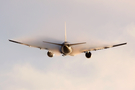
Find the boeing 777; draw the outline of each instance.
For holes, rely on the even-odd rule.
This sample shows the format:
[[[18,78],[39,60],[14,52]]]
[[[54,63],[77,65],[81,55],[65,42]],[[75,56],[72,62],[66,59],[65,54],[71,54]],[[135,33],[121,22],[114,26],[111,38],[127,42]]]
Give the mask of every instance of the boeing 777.
[[[87,44],[85,43],[87,42],[76,43],[72,43],[72,44],[67,42],[66,31],[66,22],[65,25],[65,41],[62,43],[57,43],[45,41],[43,41],[43,43],[55,45],[59,46],[54,48],[57,50],[61,55],[62,53],[62,56],[67,56],[68,55],[72,56],[76,55],[76,54],[75,50],[79,48],[73,48],[77,45]],[[81,49],[77,50],[80,52],[77,54],[81,53],[85,53],[86,58],[91,58],[92,53],[91,52],[91,51],[95,51],[103,49],[107,49],[112,47],[123,46],[121,45],[125,45],[128,43],[119,43],[121,44],[117,44],[106,46],[94,48],[83,49],[85,50]],[[25,43],[14,40],[10,40],[8,41],[12,42],[24,45],[31,47],[35,47],[36,48],[48,50],[47,54],[49,57],[53,57],[55,53],[55,50],[53,53],[53,49],[49,48],[51,47],[44,46],[40,46],[32,45]]]

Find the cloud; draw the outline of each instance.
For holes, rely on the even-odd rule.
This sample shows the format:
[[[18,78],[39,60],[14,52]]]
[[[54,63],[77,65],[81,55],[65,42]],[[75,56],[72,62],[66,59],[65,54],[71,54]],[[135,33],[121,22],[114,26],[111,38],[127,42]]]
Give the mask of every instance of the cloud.
[[[56,60],[54,61],[48,66],[46,71],[38,69],[38,67],[35,67],[30,64],[24,64],[22,65],[18,64],[13,67],[10,72],[5,73],[0,76],[4,78],[4,82],[0,82],[2,86],[2,89],[7,90],[11,89],[16,90],[43,90],[83,90],[81,89],[90,90],[88,89],[95,90],[121,90],[119,89],[128,90],[126,89],[134,90],[135,88],[134,84],[135,80],[134,75],[135,77],[134,68],[135,70],[134,63],[135,65],[134,57],[129,55],[130,54],[123,54],[122,51],[118,51],[117,49],[110,49],[112,50],[107,50],[104,52],[100,53],[100,55],[97,54],[96,53],[92,59],[86,60],[82,59],[81,56],[73,60],[70,57],[66,59],[62,60]],[[102,59],[102,55],[104,57],[105,54],[106,58]],[[97,58],[97,59],[94,58],[98,57]]]
[[[109,83],[107,84],[114,88],[113,90],[120,90],[118,89],[128,90],[126,89],[134,90],[135,86],[134,87],[135,79],[135,72],[133,72],[135,68],[134,66],[135,62],[134,60],[134,56],[130,55],[127,51],[127,54],[124,54],[123,51],[117,50],[117,54],[116,51],[116,49],[112,49],[110,53],[110,51],[108,52],[108,50],[105,55],[105,53],[103,54],[107,57],[105,58],[107,59],[99,61],[97,65],[99,67],[101,67],[99,71],[101,72],[100,76],[104,83]],[[108,55],[107,52],[109,53]]]
[[[80,78],[72,76],[71,76],[67,73],[63,73],[57,72],[58,67],[57,69],[54,69],[57,71],[51,71],[53,70],[46,72],[38,70],[30,65],[31,64],[25,64],[23,65],[15,65],[13,69],[12,68],[11,72],[5,74],[4,77],[8,77],[8,79],[4,82],[2,82],[2,87],[3,85],[2,89],[7,90],[11,89],[14,90],[38,90],[36,89],[41,90],[73,90],[77,89],[80,90],[84,89],[88,89],[89,85],[88,82],[90,81],[86,81],[88,80],[92,80],[87,78],[88,79],[86,80],[86,78],[80,77],[78,77]],[[90,85],[90,87],[94,87],[92,86]],[[7,86],[9,87],[6,87]]]
[[[69,85],[68,82],[69,84],[68,80],[65,80],[65,77],[59,74],[51,72],[46,73],[41,71],[37,70],[30,65],[28,64],[24,64],[26,65],[15,65],[11,72],[6,74],[7,77],[9,77],[8,81],[4,83],[9,86],[7,87],[4,86],[4,90],[10,90],[8,89],[17,90],[31,90],[31,89],[35,90],[39,89],[37,90],[46,90],[44,89],[50,90],[54,90],[56,88],[60,88],[57,90],[63,90],[61,89],[65,87],[63,86],[67,84],[68,85]],[[62,87],[58,87],[61,85],[62,85]]]

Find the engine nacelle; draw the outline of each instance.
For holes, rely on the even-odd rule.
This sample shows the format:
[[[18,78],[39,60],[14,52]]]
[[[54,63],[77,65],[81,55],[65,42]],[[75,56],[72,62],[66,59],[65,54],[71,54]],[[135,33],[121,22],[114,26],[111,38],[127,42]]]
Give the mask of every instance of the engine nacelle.
[[[87,58],[91,58],[92,53],[90,52],[86,52],[85,55]]]
[[[53,57],[54,55],[52,52],[48,51],[47,54],[49,57]]]

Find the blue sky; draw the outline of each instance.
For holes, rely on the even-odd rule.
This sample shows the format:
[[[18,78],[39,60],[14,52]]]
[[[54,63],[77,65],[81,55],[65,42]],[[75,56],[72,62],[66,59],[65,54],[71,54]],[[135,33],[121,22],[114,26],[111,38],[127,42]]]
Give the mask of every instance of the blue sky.
[[[53,90],[103,90],[135,90],[135,52],[134,48],[135,44],[134,40],[135,38],[135,11],[134,0],[98,0],[63,0],[23,0],[24,1],[17,0],[0,0],[0,38],[1,42],[0,46],[0,89],[3,90]],[[10,39],[35,39],[37,40],[43,37],[46,39],[54,41],[63,42],[64,40],[64,24],[66,20],[67,26],[67,40],[72,43],[73,42],[80,42],[87,41],[88,46],[95,45],[99,45],[105,43],[111,44],[125,42],[129,43],[125,46],[119,47],[106,50],[94,51],[92,53],[92,58],[90,59],[85,58],[84,53],[80,54],[73,57],[69,56],[65,57],[60,56],[56,56],[52,58],[48,58],[46,50],[41,50],[34,48],[30,48],[25,46],[12,43],[7,40]]]

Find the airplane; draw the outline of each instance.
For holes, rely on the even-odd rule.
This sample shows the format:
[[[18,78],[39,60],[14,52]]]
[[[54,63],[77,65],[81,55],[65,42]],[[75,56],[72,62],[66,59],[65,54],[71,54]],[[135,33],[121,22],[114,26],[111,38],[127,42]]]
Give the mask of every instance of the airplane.
[[[62,43],[57,43],[45,41],[42,42],[48,44],[54,45],[59,47],[54,48],[56,49],[58,53],[62,54],[62,56],[67,56],[68,55],[72,56],[76,55],[75,48],[73,48],[77,45],[87,44],[85,43],[87,42],[75,43],[71,43],[67,42],[66,29],[66,22],[65,25],[65,41]],[[106,46],[94,48],[83,49],[85,50],[81,49],[77,51],[79,52],[77,54],[81,53],[85,53],[86,58],[91,58],[92,54],[91,51],[95,51],[103,49],[106,49],[119,46],[125,45],[128,43],[119,43],[121,44],[117,44]],[[40,46],[32,45],[17,41],[13,40],[8,39],[10,40],[8,41],[15,43],[25,45],[31,47],[35,47],[36,48],[48,50],[47,54],[49,58],[50,57],[54,57],[55,54],[52,49],[47,47],[48,46]]]

